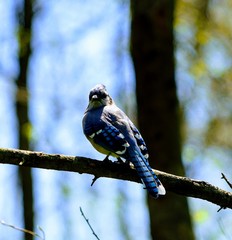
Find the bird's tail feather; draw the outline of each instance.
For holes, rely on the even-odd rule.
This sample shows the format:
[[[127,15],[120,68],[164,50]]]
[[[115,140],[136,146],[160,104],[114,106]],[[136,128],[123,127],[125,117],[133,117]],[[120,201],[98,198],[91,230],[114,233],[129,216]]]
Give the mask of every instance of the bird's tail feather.
[[[151,195],[155,198],[158,198],[159,195],[165,195],[166,192],[165,189],[160,181],[156,175],[153,171],[148,162],[143,156],[140,152],[135,151],[135,154],[130,154],[131,158],[130,161],[132,162],[135,167],[138,174],[144,184],[145,184],[146,188]]]

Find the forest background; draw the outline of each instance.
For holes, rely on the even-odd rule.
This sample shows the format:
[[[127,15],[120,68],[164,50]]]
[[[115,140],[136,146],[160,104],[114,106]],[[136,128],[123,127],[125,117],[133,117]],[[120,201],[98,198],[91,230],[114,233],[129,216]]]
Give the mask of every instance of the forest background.
[[[12,1],[0,2],[0,90],[0,146],[8,148],[26,148],[38,151],[71,155],[86,156],[99,159],[104,159],[89,144],[82,133],[81,120],[88,102],[88,92],[96,83],[103,83],[121,108],[137,123],[136,113],[141,111],[138,88],[136,90],[136,75],[131,54],[135,57],[130,40],[132,29],[131,24],[140,6],[135,6],[128,1],[58,1]],[[184,1],[178,0],[175,6],[166,0],[167,18],[172,24],[175,42],[173,46],[175,63],[175,77],[180,113],[181,153],[186,176],[207,181],[226,190],[230,190],[226,182],[220,179],[222,171],[231,180],[231,165],[232,99],[231,62],[232,49],[231,45],[232,25],[230,15],[232,4],[229,0],[217,1]],[[91,187],[92,176],[72,173],[34,169],[25,171],[12,166],[0,165],[0,219],[19,227],[24,227],[25,211],[29,202],[33,203],[33,211],[25,226],[32,224],[35,231],[40,232],[35,226],[40,225],[46,235],[46,239],[89,239],[93,237],[79,210],[80,205],[88,217],[97,233],[101,239],[151,239],[154,233],[160,231],[152,227],[151,204],[140,184],[101,178]],[[188,198],[188,209],[194,234],[196,239],[232,239],[232,219],[230,210],[217,211],[219,206],[200,200]],[[0,224],[0,239],[24,239],[24,234]],[[24,189],[31,189],[29,195],[33,197],[33,201],[25,199],[23,193]],[[160,69],[165,75],[167,68],[164,63]],[[155,212],[153,217],[159,220],[160,212]],[[140,124],[139,127],[143,133],[145,126]],[[157,29],[161,36],[165,29]],[[157,157],[154,167],[159,166]],[[177,224],[175,220],[168,226]],[[151,85],[144,85],[144,90]],[[154,1],[146,1],[147,5]],[[143,121],[138,118],[138,123]],[[19,137],[24,135],[24,140]]]

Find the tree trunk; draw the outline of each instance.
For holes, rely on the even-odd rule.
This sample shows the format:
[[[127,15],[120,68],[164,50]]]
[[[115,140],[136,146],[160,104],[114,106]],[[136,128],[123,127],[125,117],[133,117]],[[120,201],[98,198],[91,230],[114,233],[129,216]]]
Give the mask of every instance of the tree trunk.
[[[28,115],[28,100],[27,77],[28,69],[29,65],[29,61],[31,53],[31,35],[32,19],[33,15],[32,10],[32,0],[26,0],[21,4],[23,4],[22,9],[18,9],[18,24],[19,38],[18,42],[19,48],[18,54],[19,68],[19,74],[16,80],[17,87],[16,104],[16,108],[18,123],[18,145],[20,149],[28,150],[30,147],[30,134],[31,126]],[[33,181],[32,177],[31,168],[23,168],[21,166],[18,170],[18,174],[22,189],[23,212],[24,218],[24,227],[29,230],[33,230],[34,226],[33,198]],[[29,234],[25,233],[24,240],[32,240],[33,236]]]
[[[141,1],[131,0],[132,19],[131,32],[131,52],[134,64],[136,79],[136,87],[138,110],[138,121],[142,135],[143,135],[148,146],[150,158],[150,165],[155,168],[178,175],[184,175],[184,169],[181,160],[181,151],[179,130],[180,126],[178,108],[178,102],[176,94],[174,55],[173,24],[174,0],[147,0]],[[157,200],[148,197],[148,202],[151,226],[151,234],[153,239],[186,239],[190,240],[194,238],[187,200],[187,199],[168,192],[167,195]]]

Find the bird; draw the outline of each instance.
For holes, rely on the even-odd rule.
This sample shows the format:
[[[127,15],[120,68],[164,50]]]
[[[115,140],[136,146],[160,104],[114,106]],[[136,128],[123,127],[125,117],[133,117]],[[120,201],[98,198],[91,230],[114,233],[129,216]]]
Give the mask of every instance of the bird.
[[[148,151],[144,140],[139,131],[129,118],[115,103],[107,91],[105,85],[101,84],[98,84],[90,90],[89,97],[89,102],[83,117],[82,124],[84,134],[95,149],[107,157],[103,160],[108,160],[109,156],[115,157],[122,161],[121,158],[125,159],[126,162],[133,164],[141,180],[152,197],[157,198],[161,195],[165,195],[166,193],[165,189],[161,182],[153,171],[149,164],[148,156]]]

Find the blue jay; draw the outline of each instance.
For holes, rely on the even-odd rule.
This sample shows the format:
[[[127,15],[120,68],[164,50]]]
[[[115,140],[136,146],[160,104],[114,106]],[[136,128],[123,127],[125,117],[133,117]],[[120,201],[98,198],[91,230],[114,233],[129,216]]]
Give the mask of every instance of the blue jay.
[[[150,167],[148,160],[148,153],[146,145],[141,135],[138,130],[124,112],[117,107],[112,99],[109,95],[104,85],[98,84],[89,92],[89,103],[84,115],[82,123],[83,125],[83,132],[94,148],[105,155],[107,160],[110,155],[117,158],[121,157],[133,164],[139,176],[149,192],[155,199],[160,195],[165,195],[166,191],[162,184]]]

